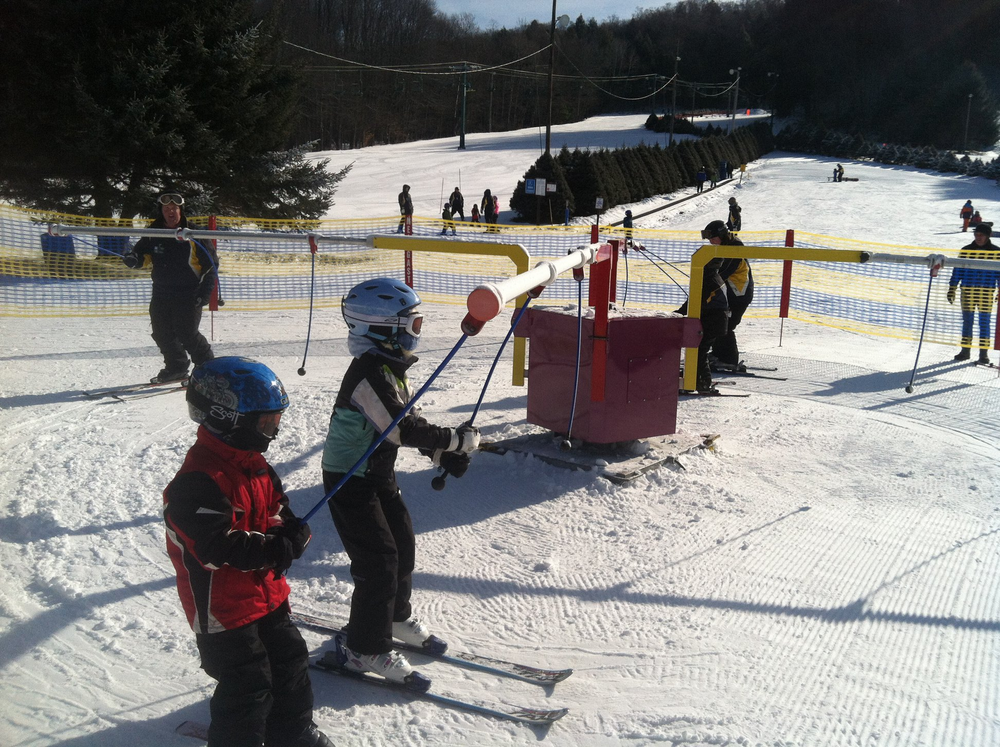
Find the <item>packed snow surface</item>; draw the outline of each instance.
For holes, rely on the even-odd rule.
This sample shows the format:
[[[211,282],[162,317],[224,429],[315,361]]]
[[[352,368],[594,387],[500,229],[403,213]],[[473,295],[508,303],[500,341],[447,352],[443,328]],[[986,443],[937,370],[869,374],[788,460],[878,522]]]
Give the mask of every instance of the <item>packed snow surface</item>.
[[[1000,444],[998,371],[952,362],[953,349],[924,346],[912,395],[905,393],[917,345],[793,323],[747,320],[739,330],[745,358],[789,380],[741,379],[725,388],[752,396],[682,401],[677,426],[684,434],[719,434],[715,448],[680,456],[680,462],[623,485],[516,454],[477,454],[467,475],[434,492],[431,463],[410,449],[400,455],[399,478],[419,536],[414,608],[452,647],[554,668],[572,667],[574,676],[550,689],[430,662],[421,667],[441,693],[493,703],[570,708],[570,714],[546,730],[485,718],[315,672],[316,720],[338,745],[811,745],[986,746],[1000,743]],[[2,319],[0,525],[1,745],[190,745],[172,729],[186,718],[206,722],[213,683],[199,668],[197,649],[177,598],[160,515],[161,491],[178,468],[195,432],[179,392],[129,401],[86,399],[80,391],[143,381],[161,367],[146,318]],[[829,185],[830,159],[777,153],[750,165],[750,177],[635,222],[638,227],[692,229],[725,215],[726,198],[739,196],[746,230],[784,228],[912,246],[958,248],[970,237],[958,232],[958,208],[970,198],[988,221],[998,216],[997,187],[988,181],[871,164],[844,163],[857,182]],[[288,388],[291,404],[269,458],[283,477],[296,513],[304,514],[321,499],[320,452],[333,399],[349,360],[340,314],[326,311],[314,320],[306,376],[299,377],[308,313],[241,314],[223,311],[201,325],[213,333],[215,353],[248,355],[271,365]],[[335,169],[355,160],[330,217],[391,216],[401,182],[413,184],[418,215],[434,216],[460,177],[469,204],[489,186],[503,201],[538,153],[537,131],[470,136],[466,152],[452,139],[332,154]],[[295,609],[346,618],[352,589],[344,550],[324,508],[311,522],[315,540],[289,573]],[[470,416],[509,320],[505,316],[465,343],[421,402],[430,420],[455,426]],[[488,439],[527,433],[524,389],[511,385],[508,350],[476,420]],[[423,348],[411,378],[422,383],[458,341],[461,307],[426,304]],[[556,130],[554,145],[613,146],[650,138],[639,117],[604,117]],[[324,635],[303,631],[315,655],[330,645]],[[666,200],[631,206],[637,214]]]

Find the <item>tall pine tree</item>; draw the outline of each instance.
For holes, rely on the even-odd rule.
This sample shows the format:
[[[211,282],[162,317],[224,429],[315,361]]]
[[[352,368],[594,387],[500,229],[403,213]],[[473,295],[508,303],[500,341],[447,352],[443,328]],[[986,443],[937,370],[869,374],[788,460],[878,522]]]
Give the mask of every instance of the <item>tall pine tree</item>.
[[[278,63],[278,37],[269,19],[254,17],[254,0],[174,0],[168,3],[139,3],[128,0],[12,0],[0,21],[0,106],[0,198],[25,206],[100,216],[150,214],[157,192],[176,189],[191,198],[191,210],[279,218],[316,218],[331,205],[334,186],[346,173],[328,174],[325,162],[308,163],[301,148],[288,148],[287,136],[297,111],[296,76]]]

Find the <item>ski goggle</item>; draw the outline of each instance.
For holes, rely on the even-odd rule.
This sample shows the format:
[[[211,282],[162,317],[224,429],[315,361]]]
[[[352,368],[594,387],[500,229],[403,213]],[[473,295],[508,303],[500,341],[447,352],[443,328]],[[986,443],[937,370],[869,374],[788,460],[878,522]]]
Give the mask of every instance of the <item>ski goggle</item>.
[[[423,314],[414,312],[404,317],[398,317],[400,330],[415,337],[419,337],[422,328]]]
[[[182,195],[174,193],[167,193],[159,196],[158,201],[160,205],[166,206],[172,204],[178,206],[184,206],[184,199]]]
[[[266,437],[272,439],[277,435],[278,429],[282,415],[282,411],[268,412],[261,413],[257,416],[256,425],[256,430]]]

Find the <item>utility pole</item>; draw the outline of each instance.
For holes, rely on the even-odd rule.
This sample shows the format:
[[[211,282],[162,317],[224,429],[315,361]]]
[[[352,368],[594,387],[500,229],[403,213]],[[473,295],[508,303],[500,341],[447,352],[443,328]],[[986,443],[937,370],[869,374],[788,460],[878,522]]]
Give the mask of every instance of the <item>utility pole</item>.
[[[673,144],[674,128],[674,122],[676,115],[676,104],[679,62],[681,58],[675,54],[675,63],[672,88],[672,101],[670,114],[669,133],[669,137],[668,146]],[[679,54],[679,40],[677,43],[677,51]]]
[[[488,126],[487,131],[491,133],[492,131],[492,120],[493,98],[495,87],[495,73],[490,73],[490,92],[488,114]]]
[[[554,52],[555,54],[554,40],[556,24],[556,10],[557,0],[553,0],[552,5],[552,11],[550,31],[550,49],[548,79],[548,112],[546,128],[545,149],[545,154],[550,156],[551,144],[552,108],[553,104],[554,88]]]
[[[738,97],[740,77],[741,67],[737,67],[729,71],[731,75],[736,74],[735,89],[733,100],[732,114],[730,120],[729,133],[732,133],[735,121],[736,111],[738,104]]]
[[[775,80],[768,93],[768,102],[770,109],[770,126],[771,134],[774,135],[774,98],[773,94],[778,82],[779,74],[775,72],[767,72],[767,78],[775,77]]]
[[[466,146],[465,138],[466,134],[466,95],[468,87],[467,82],[467,65],[464,61],[462,66],[461,87],[461,124],[459,149],[464,150]]]
[[[967,155],[968,151],[967,142],[968,144],[968,134],[971,109],[971,103],[973,96],[972,92],[968,94],[967,110],[964,135],[963,148],[963,153]]]

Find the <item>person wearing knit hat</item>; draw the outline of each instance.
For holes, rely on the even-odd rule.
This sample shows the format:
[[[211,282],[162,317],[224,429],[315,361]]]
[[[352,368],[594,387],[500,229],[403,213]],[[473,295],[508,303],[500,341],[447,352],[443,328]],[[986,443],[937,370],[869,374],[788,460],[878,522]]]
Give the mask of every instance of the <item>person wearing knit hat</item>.
[[[973,324],[978,311],[979,339],[975,346],[979,348],[978,364],[991,365],[987,352],[991,341],[991,313],[995,298],[995,292],[1000,282],[1000,271],[974,268],[955,267],[950,278],[947,299],[949,303],[954,303],[958,287],[961,286],[962,333],[961,349],[953,359],[957,361],[969,360],[971,356]],[[959,251],[959,259],[979,259],[1000,260],[1000,250],[990,242],[992,223],[982,222],[974,228],[974,241]]]

